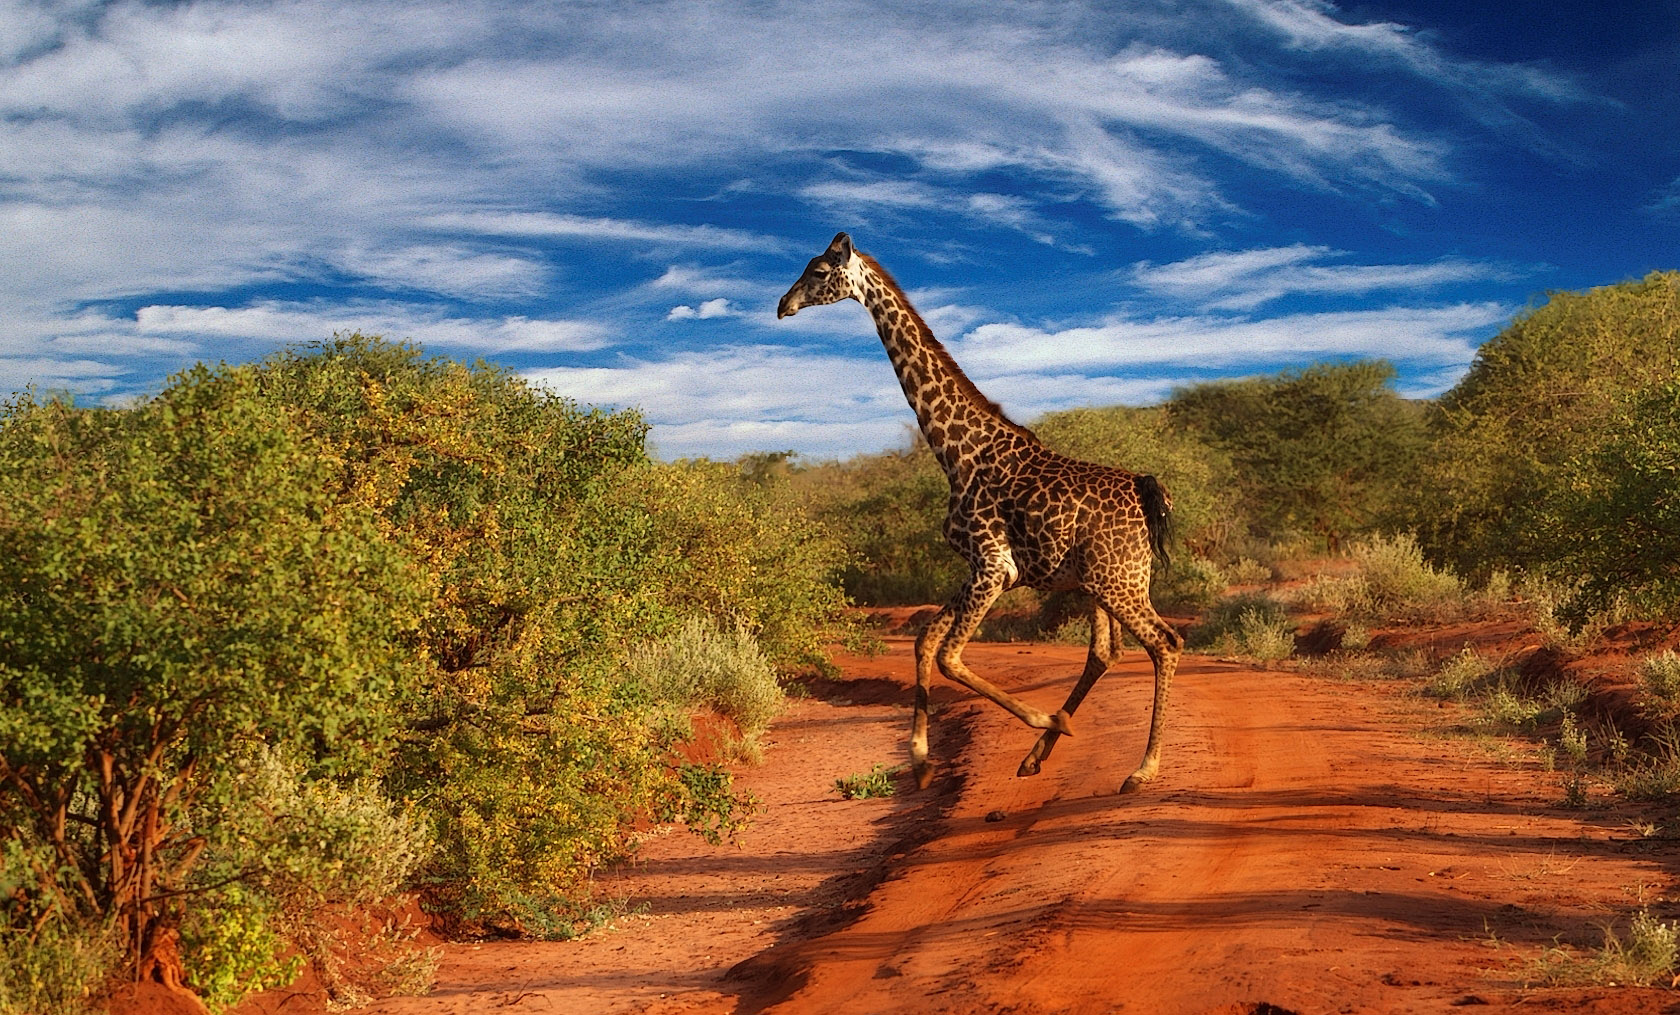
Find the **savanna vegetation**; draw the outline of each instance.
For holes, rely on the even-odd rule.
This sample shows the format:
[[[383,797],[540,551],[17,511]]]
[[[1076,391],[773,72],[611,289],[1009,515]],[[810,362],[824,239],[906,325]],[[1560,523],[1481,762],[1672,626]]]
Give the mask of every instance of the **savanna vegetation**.
[[[196,367],[135,408],[96,411],[24,396],[6,406],[0,424],[0,915],[0,1012],[73,1011],[113,970],[180,979],[216,1007],[289,978],[307,961],[348,1001],[360,989],[337,975],[333,944],[318,931],[322,910],[417,890],[426,907],[462,931],[568,935],[591,917],[590,873],[631,851],[638,823],[681,821],[708,837],[726,834],[751,812],[723,766],[682,761],[692,711],[711,706],[751,738],[777,706],[777,673],[814,665],[840,621],[841,542],[791,506],[785,482],[707,463],[658,464],[647,459],[640,416],[589,410],[539,392],[502,369],[427,357],[410,347],[354,335],[243,367]]]
[[[374,989],[341,976],[318,914],[410,891],[457,933],[571,935],[596,917],[591,874],[634,850],[637,828],[669,821],[721,838],[751,814],[723,765],[685,762],[699,710],[732,724],[723,755],[751,759],[790,672],[823,665],[824,644],[847,632],[844,605],[940,602],[966,573],[939,536],[947,484],[925,446],[815,465],[775,452],[726,463],[650,461],[639,415],[577,407],[492,366],[463,364],[360,335],[285,351],[251,367],[196,367],[133,408],[101,411],[21,395],[0,413],[0,994],[0,1013],[75,1009],[114,971],[179,978],[216,1007],[288,978],[307,962],[344,1001]],[[1662,730],[1680,745],[1680,669],[1662,652],[1638,662],[1647,741],[1584,726],[1575,691],[1523,683],[1513,662],[1474,651],[1427,663],[1375,651],[1372,631],[1519,612],[1556,646],[1578,645],[1613,621],[1680,621],[1680,272],[1634,282],[1549,297],[1484,346],[1464,380],[1433,402],[1399,397],[1390,365],[1362,360],[1183,388],[1158,407],[1076,409],[1030,422],[1053,449],[1161,477],[1175,503],[1175,564],[1156,572],[1156,603],[1191,626],[1191,645],[1273,662],[1294,656],[1303,614],[1326,620],[1332,658],[1349,671],[1412,672],[1435,696],[1480,702],[1489,722],[1542,735],[1580,793],[1593,763],[1611,759],[1631,793],[1680,792],[1680,748],[1662,753]],[[1004,610],[1034,618],[987,629],[992,636],[1083,637],[1076,603],[1013,593]],[[891,771],[842,780],[849,796],[891,791]]]

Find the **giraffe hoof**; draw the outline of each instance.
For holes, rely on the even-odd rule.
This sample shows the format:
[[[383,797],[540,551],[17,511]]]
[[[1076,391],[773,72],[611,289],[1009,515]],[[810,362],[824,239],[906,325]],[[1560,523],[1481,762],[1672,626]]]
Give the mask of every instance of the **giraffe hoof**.
[[[930,764],[924,762],[913,766],[913,773],[918,790],[927,790],[932,781],[933,771]]]
[[[1069,714],[1064,710],[1059,710],[1050,716],[1050,724],[1047,728],[1063,736],[1072,736],[1072,732]]]
[[[1137,792],[1147,783],[1153,780],[1154,772],[1145,772],[1140,770],[1132,774],[1126,779],[1118,790],[1118,794],[1127,794]]]
[[[1017,777],[1027,777],[1036,775],[1040,773],[1041,767],[1039,759],[1028,756],[1020,765],[1017,772]]]

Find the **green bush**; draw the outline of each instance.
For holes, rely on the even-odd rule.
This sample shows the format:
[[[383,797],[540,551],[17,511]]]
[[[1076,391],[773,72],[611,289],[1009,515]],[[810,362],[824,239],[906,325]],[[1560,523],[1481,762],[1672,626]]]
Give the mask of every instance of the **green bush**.
[[[1407,504],[1428,439],[1424,408],[1393,393],[1394,368],[1383,361],[1321,364],[1276,376],[1206,383],[1175,391],[1166,408],[1171,424],[1221,451],[1231,464],[1230,481],[1236,494],[1234,515],[1245,523],[1248,535],[1274,541],[1305,532],[1335,553],[1350,538],[1395,524],[1399,505]]]
[[[1578,292],[1557,292],[1482,346],[1468,374],[1441,399],[1435,421],[1436,439],[1415,490],[1413,522],[1430,553],[1470,575],[1497,567],[1528,571],[1547,570],[1557,559],[1557,528],[1546,523],[1562,497],[1594,492],[1572,489],[1571,462],[1588,462],[1587,474],[1599,471],[1591,462],[1611,420],[1625,414],[1628,394],[1669,384],[1680,370],[1680,272],[1658,272],[1640,280]],[[1617,425],[1610,459],[1660,451],[1660,446],[1640,444],[1638,427]],[[1622,511],[1623,497],[1659,477],[1634,475],[1625,489],[1602,491],[1610,516]]]
[[[1680,656],[1670,649],[1647,655],[1641,662],[1637,672],[1640,687],[1648,697],[1654,710],[1665,715],[1680,713]]]
[[[842,539],[850,558],[842,574],[843,589],[857,602],[874,605],[944,603],[968,577],[969,567],[946,543],[942,530],[949,503],[949,483],[926,444],[918,437],[908,450],[858,457],[844,463],[832,463],[794,473],[789,483],[812,514]]]
[[[1270,661],[1287,657],[1294,649],[1294,626],[1284,606],[1274,598],[1263,593],[1245,593],[1225,598],[1215,604],[1190,630],[1188,640],[1190,647]]]
[[[124,411],[90,411],[22,399],[0,415],[0,817],[0,840],[49,848],[57,860],[1,902],[17,917],[49,903],[68,927],[108,917],[120,920],[131,962],[148,953],[189,902],[206,839],[194,816],[246,791],[235,778],[237,759],[254,742],[295,750],[321,776],[370,771],[395,722],[392,703],[416,663],[410,640],[422,600],[414,564],[382,539],[372,518],[333,497],[329,468],[294,424],[262,399],[254,370],[200,368],[181,374],[158,398]]]
[[[1580,582],[1564,605],[1562,617],[1571,628],[1580,629],[1592,615],[1619,611],[1664,619],[1680,618],[1680,571],[1672,563],[1680,557],[1680,382],[1670,382],[1634,391],[1603,418],[1584,448],[1558,470],[1558,486],[1543,497],[1540,531],[1545,555],[1542,570]]]
[[[7,916],[0,916],[0,1015],[93,1015],[99,1009],[95,1002],[106,987],[112,970],[119,965],[124,948],[120,929],[114,922],[77,919],[51,919],[37,929],[30,923],[13,923]],[[0,892],[27,884],[33,875],[11,869],[4,859],[0,859]]]
[[[682,728],[654,720],[645,692],[621,677],[623,649],[674,632],[692,615],[746,628],[776,664],[814,663],[844,599],[829,579],[841,563],[839,547],[799,511],[771,469],[743,470],[711,463],[659,466],[645,459],[645,424],[637,414],[589,411],[535,389],[502,369],[427,358],[414,348],[353,336],[273,357],[262,366],[263,383],[276,405],[287,407],[339,466],[337,493],[374,513],[388,538],[424,564],[430,600],[419,639],[428,673],[405,688],[406,730],[386,777],[386,794],[415,803],[437,844],[419,879],[430,905],[472,926],[567,935],[588,909],[592,872],[633,849],[638,821],[679,818],[708,833],[733,826],[746,802],[727,790],[728,773],[676,763]]]
[[[902,770],[902,766],[896,768],[882,764],[876,764],[866,773],[856,773],[836,780],[835,787],[844,799],[859,799],[889,797],[895,793],[895,778]]]
[[[631,652],[624,664],[625,680],[641,685],[653,701],[675,707],[677,721],[686,723],[688,710],[705,705],[733,721],[750,744],[765,731],[785,701],[774,670],[754,639],[741,628],[722,632],[709,620],[695,617],[666,637],[646,644]]]
[[[1428,692],[1438,697],[1461,700],[1484,689],[1499,672],[1499,666],[1467,645],[1456,655],[1447,660],[1436,672],[1428,686]]]
[[[1351,596],[1350,608],[1355,612],[1386,619],[1425,617],[1448,620],[1463,611],[1463,584],[1451,572],[1433,567],[1426,562],[1414,537],[1410,533],[1387,537],[1378,535],[1356,542],[1350,553],[1357,566],[1358,585]]]
[[[1212,606],[1225,594],[1228,584],[1227,577],[1217,565],[1203,557],[1191,555],[1174,561],[1170,567],[1156,569],[1151,586],[1150,594],[1155,606],[1163,610],[1199,610]]]

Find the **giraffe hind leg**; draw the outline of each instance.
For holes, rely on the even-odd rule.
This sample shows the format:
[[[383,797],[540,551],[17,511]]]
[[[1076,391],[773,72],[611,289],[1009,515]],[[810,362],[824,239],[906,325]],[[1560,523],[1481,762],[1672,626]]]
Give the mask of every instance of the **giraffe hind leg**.
[[[1111,665],[1118,646],[1118,632],[1113,629],[1114,620],[1099,605],[1093,604],[1091,623],[1092,635],[1084,670],[1061,710],[1065,714],[1071,717],[1094,685]],[[1047,760],[1061,734],[1052,728],[1044,732],[1034,744],[1018,768],[1017,777],[1024,777],[1040,774],[1042,762]]]
[[[1118,620],[1143,646],[1152,661],[1154,670],[1154,691],[1149,731],[1144,756],[1139,766],[1121,785],[1119,793],[1133,793],[1157,776],[1170,687],[1182,649],[1182,638],[1158,616],[1145,596],[1141,602],[1128,611],[1112,610]]]

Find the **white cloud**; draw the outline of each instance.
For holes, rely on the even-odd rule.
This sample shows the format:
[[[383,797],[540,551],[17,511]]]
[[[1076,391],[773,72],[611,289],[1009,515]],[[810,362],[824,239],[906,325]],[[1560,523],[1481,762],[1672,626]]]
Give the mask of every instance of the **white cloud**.
[[[1129,276],[1142,289],[1211,309],[1248,310],[1288,295],[1349,296],[1398,289],[1413,291],[1450,284],[1509,277],[1504,268],[1452,258],[1414,265],[1348,265],[1313,263],[1347,255],[1322,246],[1294,245],[1287,247],[1208,253],[1170,264],[1135,263]]]
[[[1489,329],[1510,319],[1511,309],[1497,304],[1481,303],[1422,309],[1398,308],[1288,315],[1259,320],[1238,320],[1206,316],[1141,320],[1114,317],[1096,325],[1052,331],[1012,324],[985,324],[952,345],[955,356],[979,376],[1070,369],[1088,372],[1170,364],[1185,370],[1241,367],[1246,364],[1305,363],[1325,356],[1367,356],[1426,364],[1467,365]]]
[[[1026,423],[1044,413],[1084,405],[1157,403],[1179,385],[1203,378],[1214,368],[1264,372],[1329,356],[1378,356],[1410,364],[1419,380],[1405,389],[1407,394],[1436,394],[1462,374],[1487,330],[1509,319],[1510,308],[1489,304],[1464,304],[1426,309],[1393,308],[1358,312],[1289,315],[1265,320],[1235,320],[1212,317],[1136,320],[1114,317],[1092,326],[1052,330],[1000,323],[984,324],[946,345],[969,376],[1016,420]],[[847,455],[886,447],[913,419],[884,353],[846,356],[773,345],[727,345],[655,358],[625,357],[612,366],[547,368],[527,371],[525,376],[563,395],[601,405],[641,409],[654,425],[653,439],[663,456],[724,455],[791,447],[815,456]]]
[[[562,320],[535,320],[519,316],[480,320],[423,313],[403,304],[360,303],[347,305],[266,302],[240,308],[153,305],[138,309],[134,329],[142,335],[188,336],[203,341],[247,341],[272,344],[321,340],[336,332],[358,331],[395,340],[415,340],[423,345],[482,352],[568,352],[601,349],[609,343],[604,327],[592,323]]]
[[[442,231],[531,238],[568,238],[633,242],[662,245],[692,246],[718,249],[774,251],[782,247],[780,241],[740,230],[704,225],[655,224],[616,219],[541,212],[460,212],[430,216],[421,223],[427,227]]]
[[[720,297],[705,301],[697,308],[687,305],[679,305],[672,308],[667,315],[667,320],[711,319],[732,316],[736,314],[727,298]]]

